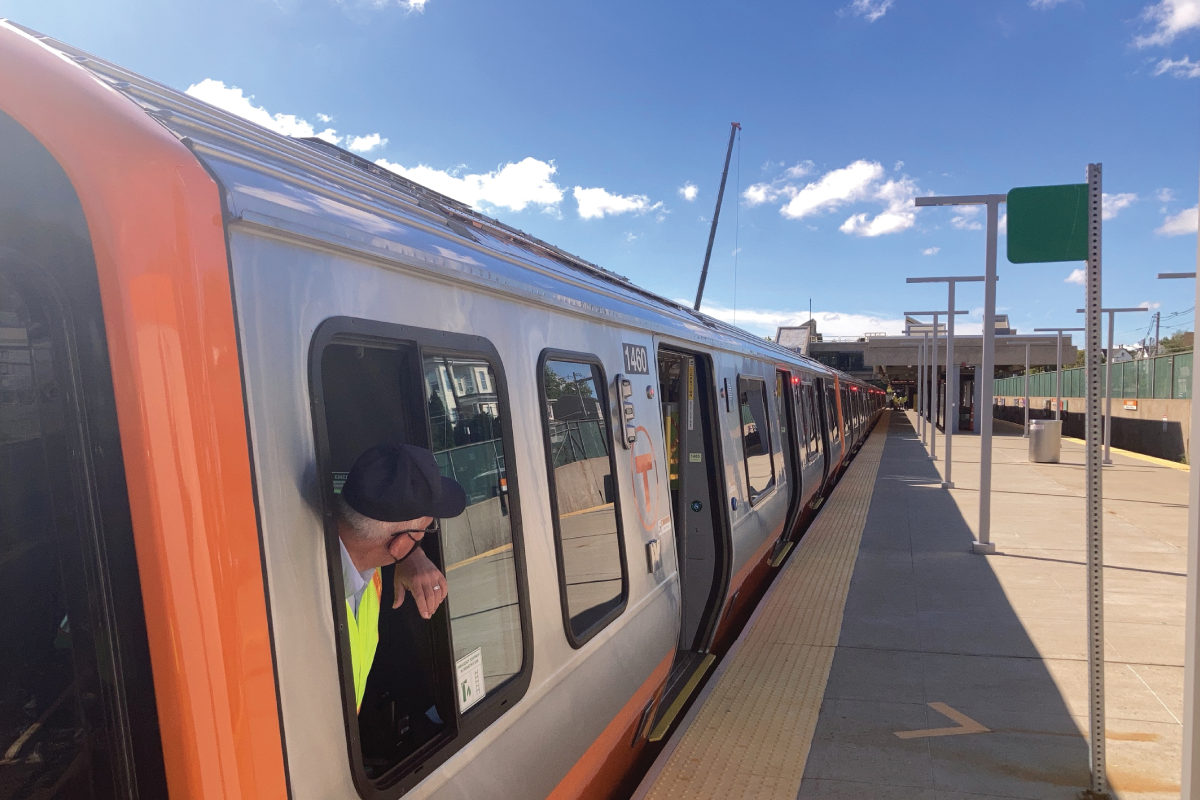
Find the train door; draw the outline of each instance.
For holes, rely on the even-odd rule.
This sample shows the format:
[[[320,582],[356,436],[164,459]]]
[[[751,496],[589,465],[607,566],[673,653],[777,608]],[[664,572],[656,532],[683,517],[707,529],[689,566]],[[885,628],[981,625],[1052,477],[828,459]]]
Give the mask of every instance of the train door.
[[[804,485],[802,471],[807,456],[803,421],[797,412],[797,400],[800,393],[800,378],[785,370],[777,370],[776,383],[776,409],[779,420],[784,467],[789,489],[789,510],[784,529],[783,540],[789,540],[794,528],[798,522],[803,509]]]
[[[816,400],[815,386],[812,377],[800,374],[793,381],[793,397],[795,416],[803,422],[803,429],[797,426],[797,436],[803,435],[805,441],[802,449],[805,459],[801,470],[804,502],[812,501],[824,485],[827,467],[827,462],[819,410]]]
[[[680,576],[681,620],[678,648],[660,708],[660,721],[650,737],[662,736],[671,721],[671,708],[676,713],[697,681],[690,679],[710,666],[712,658],[707,655],[717,623],[728,572],[730,546],[725,519],[719,453],[717,449],[716,412],[711,364],[704,356],[662,349],[658,353],[660,402],[663,420],[678,567]]]
[[[824,427],[827,438],[827,455],[830,465],[831,473],[838,467],[845,457],[845,449],[843,444],[841,422],[837,409],[836,392],[836,380],[831,378],[822,379],[818,389],[818,394],[822,396],[822,406]]]

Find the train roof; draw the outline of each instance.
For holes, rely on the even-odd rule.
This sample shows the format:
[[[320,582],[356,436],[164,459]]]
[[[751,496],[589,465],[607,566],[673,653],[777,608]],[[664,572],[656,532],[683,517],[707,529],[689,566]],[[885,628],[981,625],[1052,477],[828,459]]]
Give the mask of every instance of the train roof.
[[[457,272],[457,278],[526,296],[529,300],[739,352],[749,352],[766,359],[800,364],[815,371],[859,382],[840,371],[640,287],[626,277],[574,255],[323,140],[294,138],[281,135],[57,40],[5,20],[0,22],[22,31],[77,64],[106,85],[123,94],[182,141],[220,179],[232,223],[284,231],[442,273]]]

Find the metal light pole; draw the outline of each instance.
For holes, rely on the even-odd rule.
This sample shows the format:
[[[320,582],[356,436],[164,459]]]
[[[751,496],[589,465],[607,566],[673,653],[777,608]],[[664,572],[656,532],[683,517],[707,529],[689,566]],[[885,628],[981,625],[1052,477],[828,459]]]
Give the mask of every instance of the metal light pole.
[[[936,427],[939,404],[938,381],[937,335],[938,318],[944,314],[951,318],[958,314],[966,314],[966,311],[955,311],[951,314],[947,311],[930,311],[905,312],[905,316],[933,316],[933,339],[932,352],[926,362],[929,369],[932,387],[932,403],[927,403],[927,407],[930,411],[930,420],[927,424],[930,431],[929,460],[937,460],[936,449]]]
[[[1111,400],[1115,313],[1148,312],[1148,308],[1137,307],[1135,308],[1101,308],[1100,312],[1108,314],[1108,341],[1105,377],[1104,444],[1103,464],[1111,465]],[[1077,313],[1085,313],[1085,309],[1077,309]]]
[[[920,353],[918,357],[917,372],[918,393],[917,398],[917,424],[920,428],[920,444],[929,445],[928,437],[925,433],[925,404],[926,399],[925,382],[925,364],[926,356],[925,351],[929,346],[929,331],[921,331],[920,336]]]
[[[1062,402],[1061,374],[1063,365],[1062,348],[1062,338],[1064,332],[1081,332],[1086,329],[1078,327],[1071,328],[1035,328],[1034,332],[1057,332],[1056,367],[1056,393],[1055,420],[1060,420],[1060,413]]]
[[[1025,346],[1024,392],[1024,417],[1023,438],[1029,438],[1029,426],[1030,414],[1029,405],[1030,401],[1029,386],[1030,354],[1030,343],[1026,341]]]
[[[1006,193],[968,196],[923,197],[914,199],[916,207],[975,205],[985,205],[987,210],[985,265],[985,294],[983,332],[983,349],[980,368],[981,394],[980,402],[981,408],[980,431],[981,443],[978,541],[971,546],[974,553],[995,554],[995,546],[990,541],[990,514],[991,470],[994,387],[995,312],[996,306],[995,286],[997,277],[996,266],[999,216],[998,205],[1006,201]]]
[[[1200,789],[1200,690],[1199,670],[1200,664],[1200,470],[1191,470],[1189,481],[1189,497],[1185,639],[1184,708],[1183,732],[1181,798],[1194,798]],[[1193,403],[1191,415],[1191,452],[1197,452],[1200,440],[1200,405]],[[1196,278],[1196,272],[1188,273],[1158,273],[1158,279]],[[1193,397],[1200,397],[1200,374],[1193,370]]]
[[[985,280],[985,276],[954,276],[952,277],[930,277],[906,278],[908,284],[923,283],[946,283],[948,287],[946,367],[947,372],[946,385],[945,462],[945,479],[942,484],[943,488],[954,488],[952,477],[952,451],[953,433],[958,423],[958,372],[954,358],[954,320],[957,313],[955,306],[955,285],[960,282],[981,282]]]

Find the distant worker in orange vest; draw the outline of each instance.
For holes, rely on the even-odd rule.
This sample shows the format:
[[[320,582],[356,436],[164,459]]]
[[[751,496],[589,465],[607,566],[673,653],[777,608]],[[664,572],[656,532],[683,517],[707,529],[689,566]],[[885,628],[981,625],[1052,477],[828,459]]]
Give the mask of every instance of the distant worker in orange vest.
[[[410,445],[392,444],[375,446],[361,455],[350,470],[338,500],[338,530],[357,708],[361,705],[379,641],[378,626],[382,593],[381,567],[395,563],[393,609],[403,604],[406,591],[412,593],[421,617],[430,619],[448,594],[447,579],[418,545],[436,520],[456,517],[464,511],[467,499],[464,489],[454,480],[442,476],[431,451]]]

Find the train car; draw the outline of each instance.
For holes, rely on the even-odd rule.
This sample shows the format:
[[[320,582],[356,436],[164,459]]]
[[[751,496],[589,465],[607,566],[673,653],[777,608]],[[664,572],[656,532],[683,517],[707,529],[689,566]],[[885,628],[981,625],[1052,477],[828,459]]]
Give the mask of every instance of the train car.
[[[281,137],[102,60],[8,22],[0,22],[0,750],[0,793],[6,798],[603,798],[618,793],[649,739],[661,737],[864,437],[884,403],[881,391],[676,303],[328,144]],[[429,620],[396,597],[388,567],[382,572],[378,652],[358,698],[335,510],[348,468],[364,450],[391,441],[432,449],[443,474],[463,485],[468,509],[422,542],[447,579],[449,596]]]

